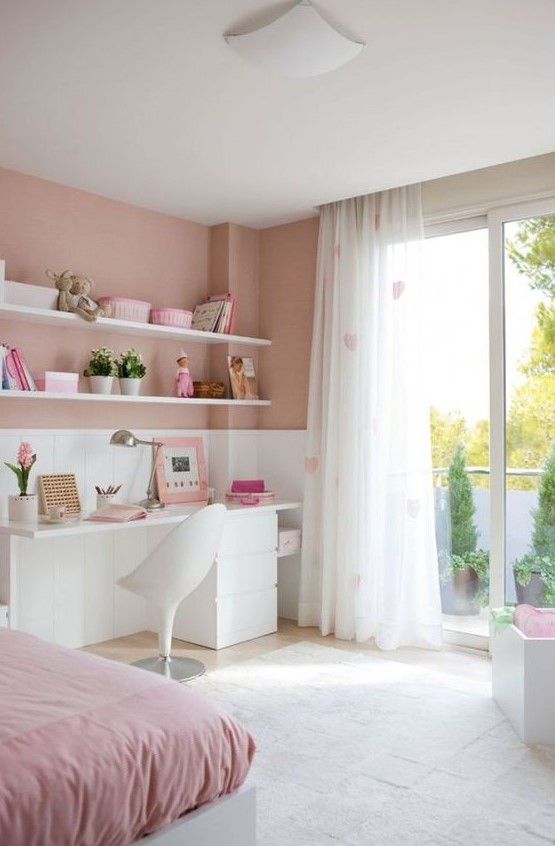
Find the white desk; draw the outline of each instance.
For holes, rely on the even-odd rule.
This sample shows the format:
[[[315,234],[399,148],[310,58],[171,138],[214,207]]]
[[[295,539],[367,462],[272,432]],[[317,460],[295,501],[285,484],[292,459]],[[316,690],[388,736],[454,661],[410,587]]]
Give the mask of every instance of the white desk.
[[[173,526],[197,510],[198,506],[169,506],[160,513],[153,513],[143,520],[120,523],[104,523],[82,520],[60,524],[41,522],[30,524],[0,521],[0,603],[9,605],[10,627],[32,633],[52,642],[75,648],[156,627],[144,600],[117,586],[116,580],[130,572]],[[302,503],[291,501],[275,501],[257,506],[227,505],[228,517],[217,558],[208,576],[179,609],[174,630],[176,637],[214,648],[219,648],[277,630],[277,513],[281,511],[299,507]]]

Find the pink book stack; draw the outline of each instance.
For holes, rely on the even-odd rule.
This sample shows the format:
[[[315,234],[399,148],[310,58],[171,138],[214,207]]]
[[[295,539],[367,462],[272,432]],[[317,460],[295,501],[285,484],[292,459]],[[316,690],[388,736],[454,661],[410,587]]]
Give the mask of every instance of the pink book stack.
[[[1,384],[2,390],[11,390],[36,391],[37,387],[29,369],[21,349],[16,347],[11,347],[7,344],[0,344],[0,362]]]

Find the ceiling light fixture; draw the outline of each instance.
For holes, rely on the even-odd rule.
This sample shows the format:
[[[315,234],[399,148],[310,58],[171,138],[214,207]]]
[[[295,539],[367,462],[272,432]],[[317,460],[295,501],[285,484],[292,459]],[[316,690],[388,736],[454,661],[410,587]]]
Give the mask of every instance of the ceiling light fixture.
[[[246,59],[288,76],[297,77],[308,77],[324,74],[337,68],[356,57],[366,44],[349,39],[334,28],[316,11],[309,0],[301,0],[286,13],[269,24],[253,31],[241,34],[223,36],[227,43]]]

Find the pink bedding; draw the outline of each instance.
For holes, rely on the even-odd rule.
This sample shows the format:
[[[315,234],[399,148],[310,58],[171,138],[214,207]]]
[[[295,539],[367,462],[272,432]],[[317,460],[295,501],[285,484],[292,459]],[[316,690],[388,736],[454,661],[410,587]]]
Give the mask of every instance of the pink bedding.
[[[5,846],[123,846],[169,823],[187,811],[238,788],[246,778],[255,749],[253,739],[241,725],[191,689],[152,673],[51,644],[22,633],[0,628],[0,845]]]

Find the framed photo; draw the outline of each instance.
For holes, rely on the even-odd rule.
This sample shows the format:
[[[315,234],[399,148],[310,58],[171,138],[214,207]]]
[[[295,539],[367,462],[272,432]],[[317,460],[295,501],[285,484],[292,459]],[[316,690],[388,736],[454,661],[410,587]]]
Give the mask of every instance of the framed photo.
[[[158,496],[161,502],[168,503],[174,503],[193,502],[206,504],[208,500],[208,485],[206,463],[202,438],[156,438],[162,445],[158,451],[156,462],[156,477]]]
[[[251,357],[228,356],[228,369],[229,373],[231,390],[233,398],[239,400],[258,399],[258,393],[254,363]]]

